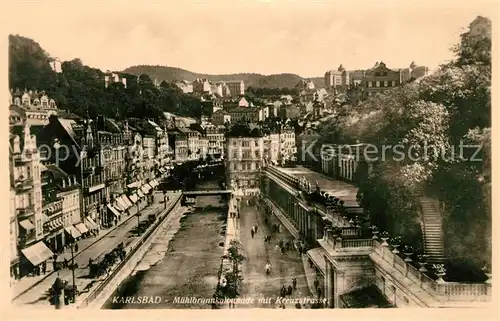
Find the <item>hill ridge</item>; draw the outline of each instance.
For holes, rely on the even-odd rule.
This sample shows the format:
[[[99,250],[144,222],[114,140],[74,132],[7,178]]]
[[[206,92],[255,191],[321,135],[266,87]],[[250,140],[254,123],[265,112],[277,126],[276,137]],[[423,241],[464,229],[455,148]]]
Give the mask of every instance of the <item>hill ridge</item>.
[[[157,79],[158,82],[165,81],[169,82],[186,80],[191,82],[197,78],[205,78],[214,81],[227,81],[244,80],[246,88],[250,87],[259,88],[265,87],[270,88],[293,88],[302,80],[308,79],[312,80],[316,87],[324,87],[324,81],[322,77],[304,78],[296,74],[290,73],[285,73],[266,75],[255,73],[243,73],[221,74],[206,74],[193,72],[177,67],[154,65],[137,65],[126,68],[121,72],[135,75],[146,74],[152,79]]]

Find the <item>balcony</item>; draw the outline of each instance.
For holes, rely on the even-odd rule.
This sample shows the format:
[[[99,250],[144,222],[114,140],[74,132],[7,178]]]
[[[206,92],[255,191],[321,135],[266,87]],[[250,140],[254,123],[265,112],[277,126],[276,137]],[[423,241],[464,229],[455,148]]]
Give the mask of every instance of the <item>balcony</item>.
[[[15,183],[15,188],[17,192],[22,192],[33,189],[33,179],[28,179],[20,178],[22,179],[18,179]]]
[[[22,219],[23,218],[34,214],[34,205],[30,205],[23,208],[19,208],[17,209],[17,213],[18,219]]]
[[[57,199],[59,200],[56,200],[46,204],[44,204],[43,209],[43,213],[49,217],[62,213],[62,206],[63,200],[61,199]]]

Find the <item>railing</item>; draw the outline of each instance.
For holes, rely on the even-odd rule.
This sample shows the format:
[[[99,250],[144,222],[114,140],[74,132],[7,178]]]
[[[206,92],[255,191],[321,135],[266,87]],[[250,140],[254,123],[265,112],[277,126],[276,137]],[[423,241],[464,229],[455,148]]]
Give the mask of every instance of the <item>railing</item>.
[[[27,207],[17,209],[17,214],[18,216],[22,216],[29,215],[34,213],[34,205],[28,205],[30,206],[25,206]]]
[[[467,283],[449,282],[439,283],[427,275],[419,271],[417,268],[406,262],[399,256],[391,251],[388,247],[382,245],[377,241],[373,241],[374,251],[377,255],[398,271],[432,296],[441,301],[491,301],[491,285],[484,283]]]
[[[15,187],[18,191],[27,190],[33,188],[33,179],[25,179],[21,180],[17,180],[15,183]]]
[[[114,268],[109,276],[102,283],[98,284],[96,288],[78,305],[78,308],[83,308],[87,307],[90,303],[94,301],[119,272],[128,264],[129,259],[138,251],[145,242],[153,233],[160,225],[164,223],[164,220],[168,215],[178,204],[182,198],[182,194],[176,197],[178,198],[165,210],[166,215],[162,218],[164,219],[159,220],[147,230],[139,241],[131,250],[121,262]]]
[[[369,247],[373,247],[374,240],[372,239],[355,239],[353,240],[342,240],[341,245],[342,248],[356,248]]]

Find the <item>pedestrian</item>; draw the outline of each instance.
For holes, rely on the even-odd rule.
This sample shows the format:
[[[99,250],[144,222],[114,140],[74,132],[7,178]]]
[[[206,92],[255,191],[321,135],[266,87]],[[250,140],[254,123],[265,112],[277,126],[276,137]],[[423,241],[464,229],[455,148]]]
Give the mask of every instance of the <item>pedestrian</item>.
[[[287,291],[289,296],[290,295],[291,296],[293,292],[292,286],[290,285],[289,284]]]
[[[283,247],[281,247],[281,254],[284,255],[285,253],[285,248]]]
[[[254,231],[252,227],[251,232],[251,236],[253,240],[254,237]]]
[[[318,287],[317,290],[317,297],[319,301],[322,297],[322,291],[320,287]]]
[[[295,305],[296,309],[301,309],[301,305],[298,301]]]
[[[283,298],[286,297],[287,291],[286,287],[284,286],[286,285],[283,285],[280,291],[281,298],[282,296]]]
[[[43,262],[42,265],[42,274],[45,274],[46,273],[46,269],[47,267],[46,262]]]
[[[255,232],[256,234],[258,230],[258,226],[256,225],[255,225]]]
[[[68,262],[67,258],[64,258],[63,267],[66,268],[68,267]]]
[[[78,243],[75,243],[74,248],[75,252],[78,252],[79,247],[78,249]]]
[[[91,257],[90,256],[88,266],[90,267],[92,265],[93,261]]]
[[[314,286],[317,291],[319,287],[319,281],[316,277],[314,281]]]
[[[292,279],[292,286],[294,291],[296,290],[297,282],[297,280],[294,276]]]

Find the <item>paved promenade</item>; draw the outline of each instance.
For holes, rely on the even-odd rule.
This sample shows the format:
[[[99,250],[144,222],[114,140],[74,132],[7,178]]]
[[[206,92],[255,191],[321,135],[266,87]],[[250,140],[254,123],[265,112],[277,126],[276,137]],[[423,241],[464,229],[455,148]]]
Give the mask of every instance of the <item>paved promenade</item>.
[[[122,219],[118,226],[108,230],[101,230],[100,235],[96,237],[82,240],[78,242],[80,251],[75,254],[74,262],[79,266],[75,271],[75,280],[79,291],[84,291],[92,286],[96,281],[88,277],[89,270],[88,265],[89,259],[98,260],[104,255],[114,249],[118,244],[123,242],[126,250],[128,251],[132,242],[139,237],[134,233],[138,223],[137,216],[133,215]],[[52,271],[48,271],[45,275],[35,277],[23,278],[13,287],[13,304],[17,306],[28,305],[31,307],[37,306],[44,307],[50,307],[48,292],[58,274],[61,279],[66,280],[72,283],[72,271],[69,269],[64,269],[56,272]],[[165,204],[160,202],[163,200],[163,193],[159,192],[155,192],[153,204],[143,209],[138,221],[143,221],[147,220],[149,214],[157,214],[164,210]],[[71,253],[63,253],[71,262]],[[169,202],[173,202],[174,198],[171,193]],[[47,265],[52,268],[52,263]]]

